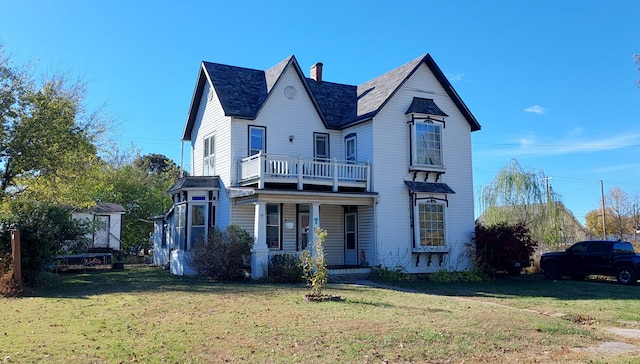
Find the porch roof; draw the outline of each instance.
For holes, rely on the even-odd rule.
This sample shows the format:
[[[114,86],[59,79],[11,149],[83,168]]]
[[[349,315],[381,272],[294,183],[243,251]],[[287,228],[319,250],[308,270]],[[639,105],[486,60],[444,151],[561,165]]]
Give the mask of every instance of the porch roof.
[[[372,206],[379,193],[371,192],[325,192],[311,191],[289,190],[263,189],[231,187],[227,189],[227,194],[230,199],[235,199],[237,205],[253,204],[259,202],[290,203],[300,203],[304,204],[311,203],[329,204],[336,205],[347,205]]]
[[[191,189],[220,189],[219,177],[215,176],[214,177],[208,176],[186,176],[188,177],[183,177],[177,180],[174,184],[168,191],[168,193],[172,193],[180,190]]]
[[[455,191],[449,187],[446,183],[420,182],[410,181],[405,181],[405,183],[410,190],[414,193],[436,193],[451,194],[455,194]]]

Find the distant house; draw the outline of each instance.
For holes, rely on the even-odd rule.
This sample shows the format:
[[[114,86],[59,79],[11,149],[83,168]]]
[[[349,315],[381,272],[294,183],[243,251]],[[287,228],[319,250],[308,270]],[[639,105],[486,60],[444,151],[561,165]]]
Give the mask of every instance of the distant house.
[[[126,212],[121,204],[111,203],[99,203],[94,207],[78,211],[72,213],[72,219],[81,220],[92,222],[95,228],[92,233],[88,234],[87,238],[91,241],[90,249],[99,250],[105,249],[120,250],[121,246],[122,215]]]
[[[551,244],[557,246],[565,246],[587,238],[587,234],[586,229],[566,206],[561,202],[556,202],[550,206],[544,203],[530,204],[525,208],[509,206],[493,207],[488,208],[477,220],[485,224],[490,221],[496,221],[496,216],[506,223],[514,224],[520,221],[536,221],[536,223],[547,228],[551,227],[551,232],[547,238],[549,239],[553,238],[554,241],[550,241]],[[539,240],[544,238],[533,236]],[[554,217],[545,218],[545,215]]]
[[[182,137],[189,147],[192,176],[179,179],[169,191],[174,203],[169,212],[155,218],[154,257],[158,265],[170,265],[172,274],[194,274],[188,263],[188,258],[197,241],[206,241],[209,229],[237,224],[255,237],[250,259],[252,278],[261,278],[267,274],[270,257],[280,254],[297,254],[314,242],[314,229],[321,228],[328,232],[324,253],[332,273],[367,273],[372,266],[403,267],[410,273],[423,273],[441,270],[466,270],[472,264],[468,255],[470,236],[474,229],[471,133],[481,129],[479,124],[430,55],[426,54],[365,83],[353,85],[330,82],[323,79],[323,63],[314,64],[307,78],[293,55],[267,70],[259,70],[202,61]]]

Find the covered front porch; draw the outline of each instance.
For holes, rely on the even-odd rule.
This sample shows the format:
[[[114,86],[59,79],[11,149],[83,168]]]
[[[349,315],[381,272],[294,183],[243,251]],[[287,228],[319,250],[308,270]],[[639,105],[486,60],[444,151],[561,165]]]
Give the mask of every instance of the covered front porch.
[[[308,247],[312,247],[315,240],[313,231],[319,228],[328,232],[324,247],[327,264],[337,274],[339,269],[354,269],[365,268],[375,265],[376,260],[375,231],[375,204],[377,193],[349,193],[267,190],[248,188],[229,188],[228,193],[234,204],[232,220],[255,236],[251,254],[251,270],[253,280],[268,276],[268,268],[271,257],[278,254],[298,254]]]

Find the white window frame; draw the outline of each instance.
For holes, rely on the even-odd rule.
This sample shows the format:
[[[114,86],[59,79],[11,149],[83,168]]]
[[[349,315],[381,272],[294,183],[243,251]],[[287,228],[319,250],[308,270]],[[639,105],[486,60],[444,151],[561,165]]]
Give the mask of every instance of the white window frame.
[[[266,203],[266,233],[267,245],[270,250],[282,250],[282,228],[281,224],[282,214],[282,208],[281,204],[273,203]],[[276,212],[270,214],[270,209],[276,208]],[[275,237],[275,245],[273,242],[273,237]]]
[[[414,207],[414,228],[415,244],[413,248],[414,251],[445,251],[447,246],[447,241],[446,226],[447,222],[446,213],[446,204],[441,201],[428,200],[418,200]],[[436,208],[436,211],[423,211],[422,208]],[[437,216],[429,216],[429,213],[435,213]],[[434,239],[437,241],[428,241]],[[440,219],[437,219],[439,214]],[[426,243],[423,245],[423,240]],[[430,219],[426,218],[433,217]]]
[[[189,221],[188,226],[189,230],[188,237],[189,242],[187,246],[187,250],[191,250],[195,248],[198,243],[206,243],[207,239],[207,216],[208,212],[207,203],[198,201],[198,202],[190,201],[188,205]],[[196,210],[201,210],[198,215],[195,214]],[[196,235],[196,232],[201,232],[201,234]]]
[[[186,215],[187,203],[181,203],[176,205],[174,211],[174,226],[175,232],[174,237],[174,246],[181,250],[185,249],[187,247],[186,240]]]
[[[266,152],[266,126],[261,126],[249,125],[248,130],[248,146],[249,156],[255,155],[262,151],[262,152]],[[254,137],[254,132],[258,133],[259,131],[260,135],[255,135],[260,138],[260,146],[253,145]]]
[[[357,138],[356,134],[352,134],[345,137],[345,159],[346,161],[355,162],[357,159]],[[352,146],[352,148],[350,148],[350,143]]]
[[[314,132],[314,146],[313,144],[314,152],[314,157],[316,161],[325,161],[329,160],[330,156],[330,135],[327,133],[322,133]],[[325,150],[325,154],[321,154],[318,149],[318,143],[322,143]]]
[[[444,124],[431,120],[424,122],[416,120],[412,125],[412,138],[411,142],[412,148],[412,162],[413,166],[422,167],[429,167],[444,168],[443,137]],[[431,138],[428,136],[434,136]]]
[[[214,176],[215,174],[216,153],[215,150],[216,145],[215,140],[215,133],[210,135],[203,140],[203,176]]]

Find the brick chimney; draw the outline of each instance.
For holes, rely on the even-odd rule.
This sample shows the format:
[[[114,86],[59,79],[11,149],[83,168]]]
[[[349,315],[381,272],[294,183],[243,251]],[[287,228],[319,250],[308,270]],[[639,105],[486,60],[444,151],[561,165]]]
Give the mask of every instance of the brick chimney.
[[[323,63],[319,62],[311,66],[310,73],[310,78],[316,81],[317,82],[322,82],[322,73]]]

